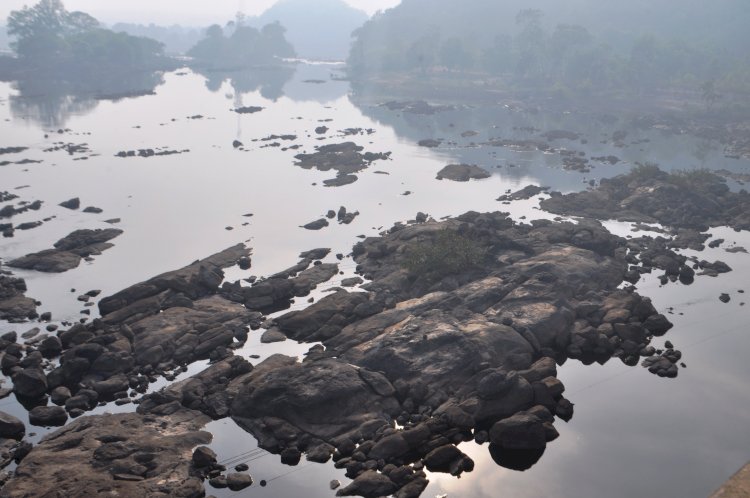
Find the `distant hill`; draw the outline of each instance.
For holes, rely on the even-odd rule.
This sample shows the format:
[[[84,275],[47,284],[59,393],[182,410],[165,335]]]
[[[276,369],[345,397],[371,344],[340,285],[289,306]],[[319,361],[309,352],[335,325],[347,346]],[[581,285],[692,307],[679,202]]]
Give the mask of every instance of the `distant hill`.
[[[336,60],[344,60],[348,55],[351,43],[351,33],[369,20],[367,14],[350,6],[342,0],[287,0],[281,0],[260,16],[248,19],[247,23],[258,28],[277,21],[287,29],[287,38],[294,47],[299,57],[311,59]]]

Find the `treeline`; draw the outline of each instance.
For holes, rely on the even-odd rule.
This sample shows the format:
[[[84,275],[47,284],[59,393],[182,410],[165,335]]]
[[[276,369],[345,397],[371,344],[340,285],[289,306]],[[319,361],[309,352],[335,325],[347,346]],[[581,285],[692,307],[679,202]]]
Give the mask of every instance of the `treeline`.
[[[288,42],[285,36],[285,28],[278,23],[269,24],[259,29],[254,28],[243,24],[240,18],[237,22],[229,23],[226,28],[216,25],[209,27],[204,38],[188,51],[187,55],[192,58],[200,66],[221,69],[243,68],[258,65],[278,64],[282,59],[295,57],[294,47]]]
[[[553,89],[565,92],[620,91],[643,93],[667,87],[702,88],[708,93],[720,91],[750,91],[750,31],[746,27],[750,17],[750,3],[745,0],[717,0],[710,2],[694,0],[634,0],[627,2],[608,0],[507,0],[500,2],[493,0],[403,0],[401,5],[375,17],[354,33],[355,40],[348,61],[353,77],[360,78],[406,72],[427,75],[469,75],[477,73],[496,77],[510,88]]]
[[[168,61],[163,52],[163,45],[149,38],[137,37],[104,29],[96,19],[86,13],[67,11],[61,0],[41,0],[37,5],[11,12],[7,21],[7,33],[12,38],[11,47],[19,59],[17,65],[25,70],[43,70],[47,72],[65,71],[69,73],[99,69],[121,69],[130,70],[135,68],[152,69],[161,67]]]

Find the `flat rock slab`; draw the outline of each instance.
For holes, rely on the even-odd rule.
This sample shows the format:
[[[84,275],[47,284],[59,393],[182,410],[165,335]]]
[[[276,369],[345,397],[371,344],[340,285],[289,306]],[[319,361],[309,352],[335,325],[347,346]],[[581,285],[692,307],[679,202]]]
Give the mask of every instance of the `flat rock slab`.
[[[200,430],[210,419],[196,411],[180,409],[171,415],[159,417],[130,414],[104,415],[81,418],[62,429],[45,437],[19,465],[14,476],[0,491],[1,498],[18,498],[32,496],[202,496],[203,481],[191,475],[191,452],[194,447],[209,442],[212,435]]]
[[[739,471],[709,498],[745,498],[750,496],[750,464],[748,464]]]
[[[78,230],[61,239],[54,244],[54,249],[51,249],[29,254],[23,257],[15,259],[7,265],[11,267],[38,271],[48,273],[62,273],[78,267],[82,259],[95,255],[99,255],[104,250],[114,247],[108,241],[122,234],[123,230],[113,229]]]

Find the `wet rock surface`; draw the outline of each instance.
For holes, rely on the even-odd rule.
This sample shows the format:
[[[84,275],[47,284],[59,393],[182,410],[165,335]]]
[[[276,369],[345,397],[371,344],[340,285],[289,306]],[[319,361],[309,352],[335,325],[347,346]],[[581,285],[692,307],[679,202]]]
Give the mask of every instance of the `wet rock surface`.
[[[100,254],[113,246],[109,241],[122,234],[123,230],[113,229],[77,230],[55,243],[53,249],[30,254],[13,260],[7,264],[11,267],[32,270],[49,273],[62,273],[78,267],[82,259]]]

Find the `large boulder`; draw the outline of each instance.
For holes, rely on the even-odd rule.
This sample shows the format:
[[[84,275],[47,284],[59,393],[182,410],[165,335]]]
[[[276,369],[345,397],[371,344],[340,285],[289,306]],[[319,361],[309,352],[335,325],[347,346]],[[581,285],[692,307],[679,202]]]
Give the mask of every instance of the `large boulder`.
[[[25,427],[22,421],[15,417],[5,412],[0,411],[0,438],[5,438],[21,440],[25,434]]]
[[[46,394],[48,385],[46,376],[41,369],[33,368],[28,368],[18,372],[13,376],[14,392],[19,396],[24,398],[33,399],[40,398]]]

